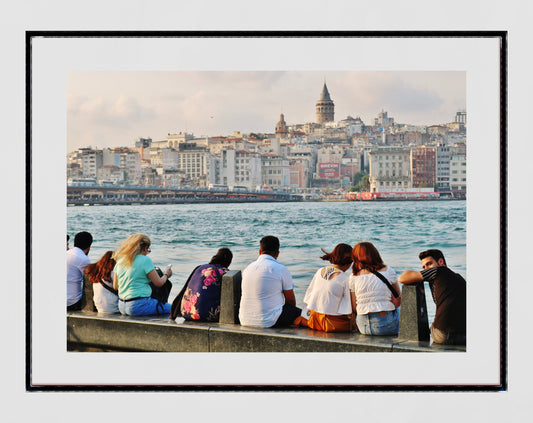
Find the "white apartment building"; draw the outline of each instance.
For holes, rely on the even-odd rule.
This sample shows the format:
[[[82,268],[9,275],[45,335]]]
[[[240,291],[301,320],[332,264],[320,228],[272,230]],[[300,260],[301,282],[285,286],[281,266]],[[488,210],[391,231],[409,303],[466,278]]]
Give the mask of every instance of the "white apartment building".
[[[140,183],[142,178],[141,160],[140,155],[137,151],[129,151],[119,154],[119,166],[125,173],[125,180],[134,182],[135,183]]]
[[[283,157],[278,156],[274,154],[265,154],[261,156],[262,166],[262,183],[270,188],[289,188],[290,184],[290,169],[289,160]]]
[[[140,183],[142,179],[141,158],[140,153],[135,149],[121,147],[117,148],[105,148],[103,151],[103,166],[117,166],[123,173],[123,178],[124,180],[136,183]]]
[[[254,189],[262,185],[261,158],[260,154],[258,153],[242,150],[236,152],[235,169],[235,186],[244,186],[250,189]]]
[[[97,171],[97,181],[108,181],[119,182],[124,180],[124,170],[121,170],[118,166],[112,165],[102,165]]]
[[[411,171],[410,167],[411,159],[410,147],[378,147],[372,149],[368,152],[369,160],[369,180],[371,192],[389,192],[399,188],[411,188]]]
[[[79,150],[81,154],[81,165],[82,173],[83,177],[90,178],[97,178],[97,169],[103,165],[103,154],[102,150],[95,150],[88,148],[81,148]]]
[[[452,191],[457,191],[466,192],[467,179],[466,170],[466,155],[460,154],[452,154],[450,162],[450,187]]]
[[[261,186],[262,182],[261,176],[261,158],[258,153],[241,150],[237,151],[233,149],[227,149],[221,151],[219,156],[210,156],[209,161],[208,180],[209,184],[225,185],[229,187],[238,186],[245,187],[251,190]]]
[[[198,186],[200,186],[201,182],[207,175],[208,158],[209,154],[205,147],[200,147],[192,143],[181,143],[179,149],[178,159],[179,169],[183,171],[192,182]]]
[[[159,168],[164,169],[162,170],[178,169],[179,165],[179,159],[178,161],[179,153],[175,149],[171,148],[150,148],[149,151],[150,163],[152,167]]]

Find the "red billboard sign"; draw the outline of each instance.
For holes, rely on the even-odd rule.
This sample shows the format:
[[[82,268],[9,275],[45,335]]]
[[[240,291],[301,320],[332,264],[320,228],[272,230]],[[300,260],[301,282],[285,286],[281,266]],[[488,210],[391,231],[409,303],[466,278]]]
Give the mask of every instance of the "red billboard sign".
[[[338,178],[340,175],[340,164],[338,163],[319,163],[319,177],[322,178]]]

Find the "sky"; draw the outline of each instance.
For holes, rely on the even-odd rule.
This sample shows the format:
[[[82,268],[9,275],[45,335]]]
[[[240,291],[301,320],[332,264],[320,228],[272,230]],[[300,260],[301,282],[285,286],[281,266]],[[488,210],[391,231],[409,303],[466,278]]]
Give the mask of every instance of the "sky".
[[[372,124],[374,118],[384,109],[398,123],[428,125],[452,122],[457,110],[466,110],[466,73],[462,71],[381,71],[377,72],[359,71],[176,71],[68,71],[67,80],[67,151],[71,152],[81,147],[101,148],[122,146],[131,147],[139,137],[150,138],[155,141],[165,140],[168,133],[188,132],[196,136],[230,136],[235,130],[244,133],[273,133],[282,112],[288,125],[316,121],[315,105],[320,96],[325,81],[335,106],[335,120],[359,116],[365,124]]]

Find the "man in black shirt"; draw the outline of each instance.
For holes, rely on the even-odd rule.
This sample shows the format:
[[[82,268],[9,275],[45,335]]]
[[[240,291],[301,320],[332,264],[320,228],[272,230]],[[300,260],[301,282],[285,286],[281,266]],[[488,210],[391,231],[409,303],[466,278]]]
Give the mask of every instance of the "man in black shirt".
[[[435,319],[430,329],[433,342],[441,344],[455,344],[462,345],[466,344],[466,282],[464,278],[447,267],[443,254],[440,250],[430,249],[419,254],[423,270],[419,271],[406,270],[397,278],[400,283],[408,284],[419,283],[425,281],[429,281],[436,307]]]

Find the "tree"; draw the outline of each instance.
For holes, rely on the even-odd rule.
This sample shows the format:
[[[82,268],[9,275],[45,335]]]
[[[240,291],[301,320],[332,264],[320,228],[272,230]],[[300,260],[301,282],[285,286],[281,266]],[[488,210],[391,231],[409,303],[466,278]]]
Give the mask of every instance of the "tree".
[[[366,172],[360,171],[362,172],[357,172],[354,176],[354,186],[350,187],[350,191],[360,191],[358,192],[364,191],[368,191],[369,189],[369,176]]]

